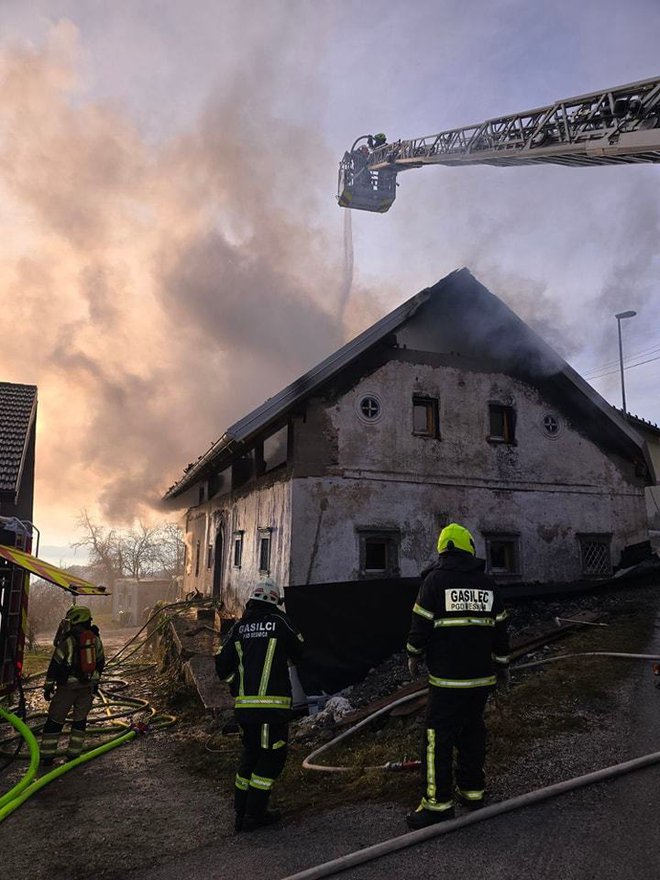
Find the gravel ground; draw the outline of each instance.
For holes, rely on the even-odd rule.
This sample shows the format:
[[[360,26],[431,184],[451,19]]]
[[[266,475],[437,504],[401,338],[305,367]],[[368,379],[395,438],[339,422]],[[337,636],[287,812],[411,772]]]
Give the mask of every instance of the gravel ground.
[[[204,779],[187,768],[181,757],[181,744],[188,734],[183,724],[169,732],[157,733],[121,747],[44,788],[0,826],[3,875],[41,880],[76,880],[93,875],[110,880],[139,877],[145,880],[191,877],[201,880],[255,871],[265,880],[277,878],[405,831],[400,805],[364,803],[344,806],[324,814],[284,822],[284,828],[236,837],[231,834],[231,804],[226,785]],[[491,782],[492,799],[500,800],[631,758],[629,720],[638,678],[649,675],[649,664],[630,664],[606,685],[606,700],[577,701],[573,713],[580,724],[533,742],[524,760],[516,761],[509,771]],[[614,635],[618,625],[653,616],[660,620],[660,588],[645,587],[554,602],[536,602],[515,608],[511,616],[516,634],[526,628],[529,634],[556,616],[569,617],[577,610],[602,609]],[[349,698],[365,702],[378,696],[384,685],[372,674]],[[406,677],[399,681],[403,660],[390,661],[393,689],[409,681]],[[11,785],[17,772],[16,765],[1,777],[1,792]],[[541,733],[543,718],[523,719],[538,724]],[[646,645],[637,643],[628,650],[643,650]],[[553,651],[562,651],[559,641]]]

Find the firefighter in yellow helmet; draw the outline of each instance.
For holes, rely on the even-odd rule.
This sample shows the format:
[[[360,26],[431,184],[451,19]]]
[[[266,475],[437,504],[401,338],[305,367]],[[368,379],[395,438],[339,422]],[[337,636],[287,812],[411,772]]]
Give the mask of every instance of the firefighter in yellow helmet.
[[[71,729],[66,755],[68,761],[81,755],[87,719],[105,663],[103,646],[97,627],[92,624],[91,610],[84,606],[72,606],[67,612],[55,638],[55,649],[48,668],[44,688],[44,697],[49,703],[48,717],[44,727],[41,746],[41,764],[47,767],[53,764],[59,737],[68,713],[73,710]]]
[[[495,687],[498,676],[506,678],[509,651],[505,611],[495,583],[485,572],[485,561],[477,558],[474,540],[469,530],[453,522],[439,532],[437,562],[422,573],[423,580],[413,611],[407,646],[411,675],[418,676],[420,660],[425,660],[428,668],[429,698],[421,761],[425,789],[419,806],[406,817],[409,827],[416,829],[455,817],[455,800],[470,811],[483,805],[485,796],[484,764],[486,749],[486,731],[483,715],[488,697]],[[452,766],[454,747],[457,751],[456,776],[454,783]]]

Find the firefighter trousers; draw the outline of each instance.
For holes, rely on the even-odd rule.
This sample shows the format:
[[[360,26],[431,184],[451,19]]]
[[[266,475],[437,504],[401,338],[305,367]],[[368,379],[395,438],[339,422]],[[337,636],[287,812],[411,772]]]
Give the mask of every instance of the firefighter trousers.
[[[241,730],[243,750],[235,780],[235,810],[239,817],[247,816],[257,819],[265,814],[273,784],[282,772],[286,761],[288,737],[288,722],[280,723],[240,723]]]
[[[485,785],[484,765],[486,750],[486,731],[483,715],[491,687],[451,689],[431,686],[422,749],[421,761],[424,786],[422,805],[425,809],[440,811],[453,808],[454,802],[454,787],[462,799],[474,802],[483,801]],[[453,765],[454,748],[456,751],[456,773],[454,786]]]
[[[55,693],[49,705],[48,717],[44,727],[41,745],[41,758],[47,760],[51,760],[55,754],[57,749],[58,739],[68,714],[73,709],[73,717],[66,755],[68,761],[81,755],[83,745],[87,719],[88,714],[92,706],[93,698],[92,685],[88,682],[73,681],[57,685]]]

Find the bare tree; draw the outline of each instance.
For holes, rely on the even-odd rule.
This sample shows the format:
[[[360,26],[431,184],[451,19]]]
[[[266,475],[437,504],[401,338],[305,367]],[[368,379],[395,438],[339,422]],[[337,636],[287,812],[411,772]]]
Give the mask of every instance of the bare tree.
[[[140,522],[137,527],[125,530],[106,529],[91,519],[86,509],[81,515],[78,523],[85,535],[72,546],[87,548],[91,564],[103,572],[107,585],[111,587],[118,578],[127,577],[137,579],[160,574],[173,578],[180,574],[183,568],[183,540],[179,527],[173,523],[161,523],[152,527]]]

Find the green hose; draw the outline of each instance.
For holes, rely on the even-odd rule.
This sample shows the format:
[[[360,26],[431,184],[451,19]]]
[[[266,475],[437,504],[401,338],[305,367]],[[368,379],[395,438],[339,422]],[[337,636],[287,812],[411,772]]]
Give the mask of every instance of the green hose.
[[[0,815],[3,807],[17,797],[29,786],[36,774],[39,762],[39,749],[37,741],[28,726],[19,718],[15,715],[6,711],[0,705],[0,716],[11,724],[23,738],[28,746],[30,754],[30,764],[24,776],[16,785],[0,798]]]
[[[132,730],[72,760],[55,768],[40,778],[33,781],[19,794],[14,792],[12,800],[0,808],[0,823],[31,796],[52,781],[79,765],[93,759],[114,748],[134,738],[137,734],[136,730]]]

